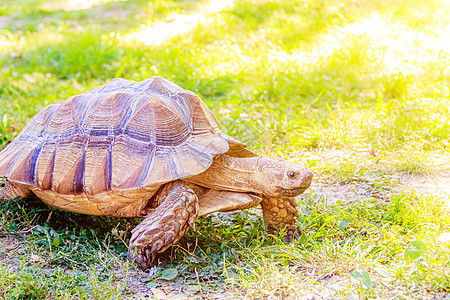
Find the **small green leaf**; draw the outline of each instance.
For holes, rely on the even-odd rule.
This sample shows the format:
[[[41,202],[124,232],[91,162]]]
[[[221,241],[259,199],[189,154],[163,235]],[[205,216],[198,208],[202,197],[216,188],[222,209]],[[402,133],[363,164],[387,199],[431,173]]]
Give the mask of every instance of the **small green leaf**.
[[[176,278],[178,276],[178,272],[177,269],[173,268],[171,268],[164,270],[161,274],[160,279],[168,280],[172,280]]]
[[[423,256],[426,251],[427,247],[426,244],[421,241],[415,240],[417,241],[411,241],[407,246],[405,249],[404,253],[405,259],[406,262],[410,263],[416,260],[422,256]]]
[[[373,285],[371,281],[370,276],[368,272],[364,270],[363,271],[355,270],[351,273],[351,277],[355,278],[357,280],[362,284],[365,289],[370,290],[373,288]]]
[[[58,247],[61,243],[61,242],[59,238],[54,238],[52,244],[54,247]]]
[[[147,285],[147,286],[149,289],[153,288],[157,288],[159,285],[157,282],[153,281],[152,282],[148,282]]]
[[[338,221],[338,230],[342,230],[346,228],[349,224],[350,222],[346,220],[342,219]]]

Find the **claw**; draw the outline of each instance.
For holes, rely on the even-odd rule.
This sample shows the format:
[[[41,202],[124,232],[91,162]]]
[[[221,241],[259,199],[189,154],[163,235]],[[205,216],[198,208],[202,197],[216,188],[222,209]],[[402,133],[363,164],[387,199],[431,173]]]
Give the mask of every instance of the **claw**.
[[[137,255],[135,259],[134,259],[136,263],[140,264],[145,261],[145,257],[139,254],[140,255]]]
[[[292,243],[295,238],[296,240],[299,236],[299,229],[296,225],[292,225],[287,227],[286,228],[286,232],[284,236],[283,237],[284,242],[287,243]]]
[[[267,229],[269,234],[280,237],[282,232],[283,233],[282,238],[284,242],[285,243],[292,243],[294,239],[295,239],[299,238],[299,234],[300,230],[298,226],[294,225],[286,225],[280,230],[274,226],[269,224],[268,228]]]
[[[150,259],[151,257],[151,252],[149,248],[145,249],[145,254],[147,259]]]
[[[145,270],[151,267],[154,263],[156,254],[164,251],[169,247],[179,241],[196,219],[198,215],[198,207],[197,198],[194,192],[189,192],[190,188],[181,182],[175,181],[165,186],[159,196],[165,199],[155,200],[159,204],[151,214],[147,215],[143,221],[132,231],[132,235],[130,242],[129,259],[133,260]],[[133,253],[131,249],[137,249],[137,253]],[[166,194],[167,190],[171,192]]]
[[[145,261],[139,264],[144,271],[148,270],[152,265],[149,261]]]

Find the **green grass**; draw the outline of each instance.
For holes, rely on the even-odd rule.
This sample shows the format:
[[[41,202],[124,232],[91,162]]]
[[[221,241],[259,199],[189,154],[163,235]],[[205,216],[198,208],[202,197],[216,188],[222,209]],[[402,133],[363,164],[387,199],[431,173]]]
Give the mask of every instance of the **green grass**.
[[[7,266],[0,264],[0,274],[3,278],[0,284],[1,290],[0,295],[9,299],[47,299],[51,298],[64,299],[70,298],[83,299],[118,299],[122,297],[124,288],[124,284],[117,286],[113,283],[115,279],[108,276],[103,276],[93,269],[83,274],[67,274],[64,269],[58,268],[50,272],[45,272],[41,269],[36,267],[25,270],[23,269],[17,272],[12,272],[8,270]],[[86,290],[85,286],[91,287]]]
[[[140,273],[124,259],[130,231],[140,221],[84,216],[52,209],[36,200],[14,200],[0,204],[0,233],[4,238],[15,237],[20,250],[0,249],[0,295],[7,298],[89,298],[104,299],[128,297],[138,288],[129,280],[135,276],[141,288],[174,286],[182,289],[185,296],[199,296],[199,284],[204,294],[208,291],[235,290],[246,298],[303,297],[312,284],[320,289],[328,275],[346,279],[333,297],[390,298],[424,298],[449,293],[450,244],[438,242],[438,236],[450,230],[449,210],[440,197],[396,193],[394,187],[400,174],[433,174],[449,166],[450,124],[450,60],[449,47],[450,7],[448,1],[349,1],[238,1],[218,13],[209,13],[203,8],[207,1],[99,1],[91,7],[76,11],[63,1],[27,0],[0,2],[0,24],[6,24],[0,31],[0,148],[15,137],[35,113],[45,106],[94,88],[116,77],[139,81],[155,75],[163,76],[200,95],[216,115],[224,131],[247,144],[258,153],[302,161],[314,171],[316,179],[331,184],[364,184],[369,194],[364,201],[345,204],[345,196],[335,205],[325,206],[323,197],[312,192],[302,197],[303,216],[299,220],[303,235],[290,246],[267,236],[258,210],[202,218],[179,244],[161,257],[161,267],[153,274]],[[172,22],[181,14],[191,14],[191,20],[199,10],[206,16],[196,26],[159,44],[144,39],[147,29],[160,22]],[[177,269],[176,279],[167,280],[161,278],[163,269]],[[43,260],[41,269],[33,260]]]

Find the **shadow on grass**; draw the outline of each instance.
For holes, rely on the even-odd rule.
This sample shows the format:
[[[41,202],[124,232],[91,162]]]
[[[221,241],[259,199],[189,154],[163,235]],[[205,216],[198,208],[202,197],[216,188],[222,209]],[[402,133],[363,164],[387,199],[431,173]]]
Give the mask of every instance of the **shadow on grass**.
[[[5,212],[6,217],[9,221],[10,226],[4,229],[11,232],[29,229],[37,225],[47,225],[56,230],[63,232],[67,230],[74,231],[79,231],[85,228],[92,229],[94,234],[104,238],[114,228],[128,232],[133,227],[140,222],[132,219],[85,215],[77,213],[57,209],[46,204],[36,197],[24,198],[26,199],[19,198],[11,200],[0,202],[0,211]]]
[[[23,199],[19,198],[12,200],[0,202],[0,212],[3,216],[0,236],[14,234],[22,235],[24,232],[30,234],[29,243],[37,242],[38,246],[44,249],[52,250],[50,245],[55,238],[59,239],[58,245],[54,245],[53,251],[59,250],[64,264],[71,265],[74,261],[64,259],[66,252],[76,251],[76,241],[91,245],[93,250],[97,247],[109,247],[119,256],[126,260],[131,230],[141,222],[141,218],[125,218],[101,216],[91,216],[57,209],[46,204],[34,196]],[[175,247],[157,255],[158,259],[165,263],[170,263],[189,256],[190,262],[194,261],[198,264],[207,263],[211,258],[209,254],[225,252],[227,257],[234,255],[233,249],[247,246],[255,242],[266,243],[271,241],[264,241],[265,231],[261,217],[256,214],[246,211],[241,212],[212,214],[197,220],[196,227],[192,228],[188,232]],[[215,259],[222,260],[223,256],[216,254]],[[229,242],[223,243],[224,238]],[[84,257],[81,253],[80,260]],[[57,262],[59,258],[54,258]]]

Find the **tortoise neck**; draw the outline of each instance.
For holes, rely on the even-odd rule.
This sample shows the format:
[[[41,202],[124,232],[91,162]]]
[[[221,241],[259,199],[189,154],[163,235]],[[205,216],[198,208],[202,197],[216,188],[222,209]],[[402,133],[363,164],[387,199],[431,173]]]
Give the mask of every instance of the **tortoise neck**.
[[[252,192],[258,194],[262,194],[262,187],[258,184],[258,180],[256,180],[256,174],[257,162],[260,157],[242,158],[237,158],[226,155],[220,155],[215,157],[210,167],[204,172],[197,175],[186,178],[185,180],[192,183],[209,188],[221,190],[241,192]]]

